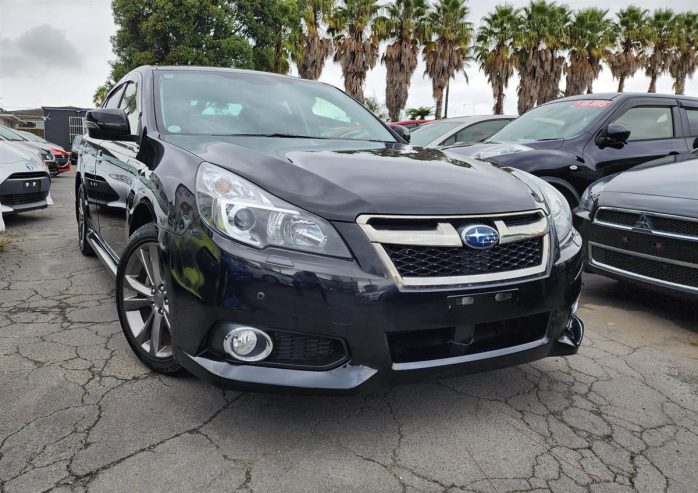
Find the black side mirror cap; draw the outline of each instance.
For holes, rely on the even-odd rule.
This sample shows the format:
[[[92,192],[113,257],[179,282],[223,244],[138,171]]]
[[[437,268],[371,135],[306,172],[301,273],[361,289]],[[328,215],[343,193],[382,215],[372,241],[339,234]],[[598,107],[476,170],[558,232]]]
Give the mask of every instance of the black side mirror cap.
[[[95,109],[87,112],[85,118],[85,126],[89,136],[95,139],[104,140],[130,141],[135,139],[130,132],[130,127],[128,119],[125,113],[122,109]]]
[[[391,129],[394,133],[407,143],[410,143],[411,138],[410,134],[410,130],[408,128],[401,125],[395,125],[391,127]]]
[[[625,124],[617,122],[609,123],[605,130],[599,135],[599,139],[597,139],[598,144],[602,146],[621,146],[627,144],[631,131]]]

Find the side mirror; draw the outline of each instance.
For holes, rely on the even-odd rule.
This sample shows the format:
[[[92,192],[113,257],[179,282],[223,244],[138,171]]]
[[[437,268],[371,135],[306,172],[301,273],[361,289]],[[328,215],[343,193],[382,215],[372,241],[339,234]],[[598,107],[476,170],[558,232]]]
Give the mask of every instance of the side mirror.
[[[599,137],[598,143],[603,146],[621,146],[627,144],[631,132],[629,128],[622,123],[614,122],[609,124]]]
[[[95,109],[87,112],[85,118],[85,125],[89,136],[95,139],[129,141],[133,139],[130,133],[129,123],[125,113],[122,109]]]
[[[395,134],[396,134],[407,143],[410,143],[410,131],[407,127],[400,125],[396,125],[391,127],[391,128]]]

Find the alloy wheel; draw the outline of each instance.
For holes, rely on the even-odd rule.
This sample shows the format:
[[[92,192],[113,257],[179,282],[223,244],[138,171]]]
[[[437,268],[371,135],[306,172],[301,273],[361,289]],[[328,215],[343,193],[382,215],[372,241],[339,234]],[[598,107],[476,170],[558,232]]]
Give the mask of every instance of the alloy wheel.
[[[124,273],[122,288],[123,309],[125,314],[128,328],[136,344],[146,353],[150,356],[157,359],[164,359],[172,357],[171,332],[168,297],[161,264],[158,244],[154,242],[147,242],[135,249],[128,260]]]
[[[83,250],[86,239],[87,230],[86,232],[86,225],[84,192],[81,190],[79,195],[78,202],[78,224],[79,246]]]

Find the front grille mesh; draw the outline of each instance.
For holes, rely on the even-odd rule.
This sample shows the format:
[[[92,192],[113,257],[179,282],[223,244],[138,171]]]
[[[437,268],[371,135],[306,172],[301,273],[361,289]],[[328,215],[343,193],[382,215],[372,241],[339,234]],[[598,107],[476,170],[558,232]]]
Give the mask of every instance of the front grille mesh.
[[[649,220],[651,227],[651,232],[669,234],[679,235],[698,238],[698,221],[693,221],[685,219],[666,217],[648,212],[644,213]],[[611,224],[628,227],[634,227],[643,214],[642,212],[637,212],[623,211],[611,209],[601,209],[596,214],[595,221],[599,221]]]
[[[628,254],[592,245],[591,251],[591,255],[593,262],[602,264],[628,272],[663,281],[694,288],[698,288],[698,269],[688,267],[664,262]]]
[[[464,247],[438,247],[395,245],[384,244],[383,247],[400,275],[404,277],[437,277],[473,275],[508,271],[537,266],[542,263],[543,247],[543,239],[539,237],[503,245],[499,244],[488,250],[476,250]]]
[[[652,216],[651,219],[654,231],[685,236],[689,236],[698,238],[698,222],[657,216]]]
[[[640,213],[628,212],[609,209],[601,209],[597,212],[595,220],[598,221],[625,226],[634,227],[641,215]]]

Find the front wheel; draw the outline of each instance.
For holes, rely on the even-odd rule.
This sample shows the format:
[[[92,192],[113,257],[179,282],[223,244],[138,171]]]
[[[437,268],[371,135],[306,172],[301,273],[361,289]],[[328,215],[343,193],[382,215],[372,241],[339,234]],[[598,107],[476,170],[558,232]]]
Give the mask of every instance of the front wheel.
[[[88,212],[86,196],[84,186],[80,184],[77,192],[76,209],[76,215],[78,226],[78,238],[79,248],[82,254],[86,256],[93,256],[94,253],[87,239],[88,223]]]
[[[118,265],[116,284],[117,309],[122,328],[128,342],[134,352],[145,365],[158,372],[168,374],[177,372],[180,368],[173,356],[168,291],[163,269],[156,225],[150,222],[138,229],[130,238]]]

